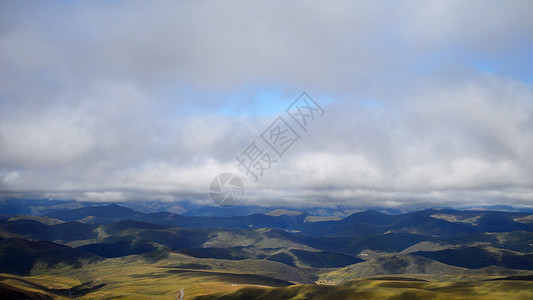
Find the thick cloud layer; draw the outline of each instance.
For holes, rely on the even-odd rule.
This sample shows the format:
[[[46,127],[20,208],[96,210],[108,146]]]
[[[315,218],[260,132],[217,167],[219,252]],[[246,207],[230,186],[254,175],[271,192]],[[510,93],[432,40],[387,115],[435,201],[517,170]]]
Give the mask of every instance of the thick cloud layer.
[[[241,1],[79,2],[18,2],[0,3],[0,191],[12,193],[31,193],[45,197],[101,201],[121,201],[131,199],[193,200],[210,204],[207,190],[213,177],[222,172],[235,172],[245,179],[245,204],[283,205],[423,206],[505,204],[533,206],[533,19],[529,17],[533,7],[531,1],[373,1],[354,3],[346,1]],[[255,184],[234,159],[274,121],[305,90],[326,110],[278,161]]]

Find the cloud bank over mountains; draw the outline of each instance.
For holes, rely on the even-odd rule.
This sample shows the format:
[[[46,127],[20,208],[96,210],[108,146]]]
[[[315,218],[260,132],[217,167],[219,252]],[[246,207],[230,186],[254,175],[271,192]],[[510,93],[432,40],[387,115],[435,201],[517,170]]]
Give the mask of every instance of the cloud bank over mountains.
[[[301,1],[218,2],[190,1],[80,3],[19,1],[0,4],[0,191],[60,198],[100,201],[123,201],[131,199],[193,200],[210,205],[207,189],[213,177],[224,171],[237,172],[245,181],[244,204],[390,206],[421,205],[477,205],[490,204],[533,205],[533,19],[529,18],[533,5],[530,1],[445,1],[317,2]],[[254,184],[235,160],[304,90],[324,108],[325,114]]]

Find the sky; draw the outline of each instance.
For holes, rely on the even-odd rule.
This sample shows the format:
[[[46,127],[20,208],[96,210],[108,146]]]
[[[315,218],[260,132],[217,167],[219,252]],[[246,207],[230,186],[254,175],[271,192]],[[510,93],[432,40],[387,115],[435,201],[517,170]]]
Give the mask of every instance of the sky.
[[[287,206],[419,207],[495,205],[533,206],[533,1],[270,1],[1,1],[0,6],[0,195],[92,201],[160,200],[167,201],[190,200],[199,204],[212,204],[208,190],[214,177],[228,171],[241,178],[245,187],[242,205]],[[279,116],[299,137],[280,157],[262,138]],[[324,113],[312,115],[304,131],[285,110],[304,92]],[[238,161],[253,144],[272,161],[257,181]]]

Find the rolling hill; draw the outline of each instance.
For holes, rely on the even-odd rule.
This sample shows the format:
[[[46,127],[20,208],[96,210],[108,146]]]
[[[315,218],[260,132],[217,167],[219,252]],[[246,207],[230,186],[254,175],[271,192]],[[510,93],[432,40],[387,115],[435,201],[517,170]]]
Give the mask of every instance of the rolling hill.
[[[59,265],[66,266],[70,266],[78,268],[87,263],[91,263],[103,260],[99,256],[83,251],[66,246],[46,241],[30,241],[21,239],[11,238],[6,239],[0,238],[0,273],[5,273],[21,275],[28,275],[34,272],[43,272],[48,269],[57,267]]]
[[[412,254],[430,258],[449,265],[473,269],[477,269],[490,266],[498,266],[506,268],[515,269],[533,270],[533,253],[527,254],[490,247],[465,247],[467,248],[453,249],[448,249],[437,251],[420,251],[412,253]]]
[[[98,235],[96,231],[99,225],[91,224],[85,224],[77,222],[70,222],[48,225],[42,223],[34,220],[20,219],[20,220],[0,222],[0,235],[7,237],[16,237],[34,240],[43,240],[67,242],[76,240],[95,239]]]
[[[332,268],[341,267],[364,261],[356,257],[336,252],[322,251],[311,251],[299,249],[283,248],[258,248],[251,246],[245,247],[217,248],[202,248],[186,249],[179,252],[194,257],[237,260],[248,259],[261,259],[280,262],[294,267],[313,268]]]
[[[389,215],[373,210],[358,212],[340,220],[324,218],[317,222],[310,222],[308,212],[285,209],[272,209],[265,213],[226,217],[208,216],[186,216],[168,212],[140,212],[115,204],[100,206],[86,206],[49,212],[44,216],[11,216],[0,221],[0,273],[0,295],[7,297],[29,297],[47,299],[88,298],[111,298],[172,299],[184,287],[187,299],[226,299],[255,297],[289,299],[367,298],[372,299],[387,297],[407,298],[460,297],[471,299],[487,297],[486,288],[503,297],[531,295],[527,283],[533,271],[533,239],[531,214],[519,212],[463,211],[448,209],[432,209],[396,215]],[[503,276],[513,276],[500,280],[491,280]],[[508,291],[514,285],[516,290]]]
[[[194,300],[218,300],[241,299],[256,299],[260,300],[275,299],[301,299],[316,300],[339,299],[431,299],[530,299],[533,295],[533,290],[530,286],[531,282],[524,280],[508,280],[503,284],[499,284],[493,281],[443,282],[436,283],[409,277],[389,277],[368,278],[349,281],[339,286],[325,285],[300,285],[268,289],[253,287],[244,288],[236,291],[214,293],[195,297]]]

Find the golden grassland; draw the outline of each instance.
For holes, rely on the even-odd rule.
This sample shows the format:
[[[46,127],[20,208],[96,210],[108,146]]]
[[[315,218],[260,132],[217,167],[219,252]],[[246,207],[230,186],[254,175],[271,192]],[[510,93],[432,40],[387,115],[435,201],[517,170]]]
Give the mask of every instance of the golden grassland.
[[[0,274],[0,284],[4,287],[30,292],[32,299],[46,299],[46,295],[53,299],[175,299],[180,290],[184,288],[186,299],[208,300],[213,299],[368,299],[533,299],[533,286],[531,278],[521,278],[521,280],[491,280],[497,277],[481,272],[474,274],[421,274],[393,275],[352,279],[362,270],[353,268],[323,269],[316,269],[313,278],[325,284],[306,284],[306,277],[298,270],[276,262],[253,260],[230,261],[224,260],[194,258],[171,252],[162,254],[157,259],[147,256],[137,255],[110,259],[76,268],[66,266],[45,270],[42,266],[29,276],[19,276]],[[525,271],[517,275],[533,274]]]
[[[106,260],[88,265],[78,269],[65,266],[44,271],[40,267],[38,274],[30,276],[16,276],[4,274],[0,275],[0,282],[24,290],[39,292],[60,299],[72,296],[82,299],[136,298],[143,299],[174,299],[180,289],[184,288],[188,297],[216,292],[231,291],[247,286],[262,287],[275,287],[286,286],[305,279],[310,280],[293,268],[277,262],[254,260],[231,261],[212,259],[198,259],[174,253],[168,253],[168,255],[154,262],[137,255]]]
[[[410,278],[376,278],[353,280],[339,286],[317,285],[298,285],[282,288],[246,288],[235,291],[199,296],[192,299],[199,300],[251,299],[315,299],[319,300],[338,299],[371,299],[375,300],[386,299],[482,299],[490,300],[509,299],[533,299],[533,287],[530,281],[511,280],[499,281],[479,281],[443,282],[417,281]]]

